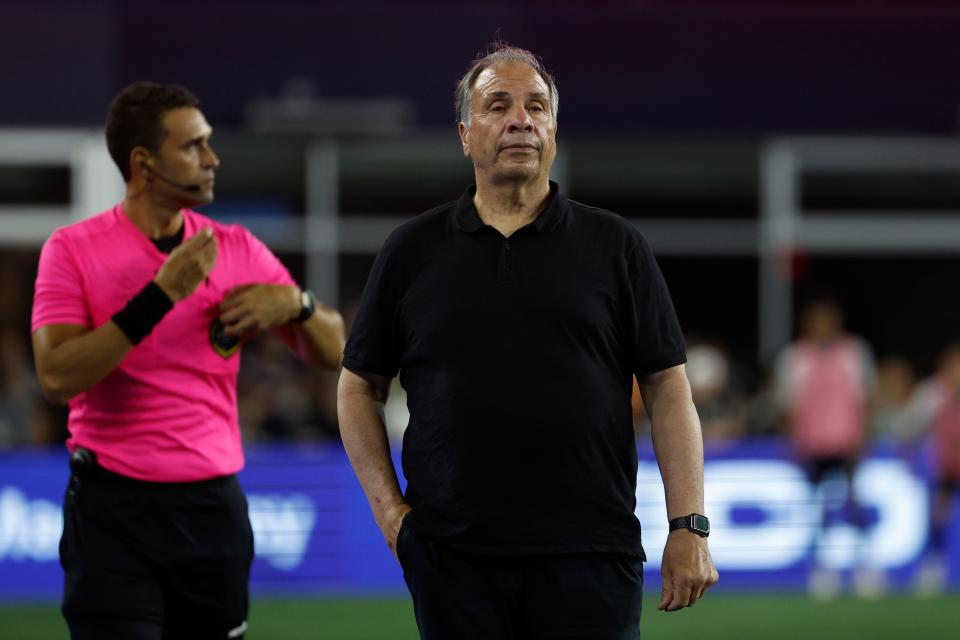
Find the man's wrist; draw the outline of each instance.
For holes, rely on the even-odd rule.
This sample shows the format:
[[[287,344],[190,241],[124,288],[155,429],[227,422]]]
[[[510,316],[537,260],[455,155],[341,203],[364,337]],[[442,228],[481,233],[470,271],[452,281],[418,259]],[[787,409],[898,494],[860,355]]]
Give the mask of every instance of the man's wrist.
[[[154,327],[174,306],[174,301],[155,281],[151,281],[139,292],[119,311],[112,316],[113,321],[127,337],[131,344],[137,345],[152,331]]]
[[[705,539],[710,534],[710,524],[709,520],[706,516],[696,513],[692,513],[688,515],[675,518],[669,520],[669,531],[672,532],[680,530],[686,530]]]

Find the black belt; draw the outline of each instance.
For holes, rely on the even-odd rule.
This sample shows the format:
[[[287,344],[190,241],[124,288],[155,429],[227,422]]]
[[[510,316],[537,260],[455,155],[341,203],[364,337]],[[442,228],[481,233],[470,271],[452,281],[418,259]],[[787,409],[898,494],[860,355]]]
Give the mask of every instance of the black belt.
[[[98,463],[95,452],[78,446],[71,454],[69,464],[72,477],[81,480],[102,480],[133,487],[163,487],[172,488],[190,486],[217,485],[229,482],[235,478],[235,474],[214,477],[204,480],[181,482],[160,482],[135,479],[107,470]]]
[[[72,476],[82,480],[88,480],[94,478],[112,480],[119,482],[132,484],[137,482],[136,480],[111,472],[103,468],[98,462],[95,452],[78,446],[70,455],[69,465]]]

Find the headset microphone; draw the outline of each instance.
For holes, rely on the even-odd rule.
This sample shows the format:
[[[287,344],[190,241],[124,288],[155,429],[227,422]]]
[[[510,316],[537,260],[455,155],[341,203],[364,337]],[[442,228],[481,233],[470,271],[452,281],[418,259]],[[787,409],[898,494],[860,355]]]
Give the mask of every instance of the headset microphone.
[[[140,164],[151,174],[163,181],[171,185],[191,193],[199,193],[202,189],[202,184],[181,184],[165,176],[154,169],[144,162]]]

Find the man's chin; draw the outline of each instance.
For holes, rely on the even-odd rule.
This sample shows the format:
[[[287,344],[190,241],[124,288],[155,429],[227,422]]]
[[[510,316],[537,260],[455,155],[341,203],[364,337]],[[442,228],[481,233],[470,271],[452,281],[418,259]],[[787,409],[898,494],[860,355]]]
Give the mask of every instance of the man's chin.
[[[523,169],[515,169],[513,170],[506,170],[495,173],[491,178],[491,183],[504,185],[511,184],[517,185],[538,183],[542,180],[550,178],[547,173],[531,169],[521,170]]]
[[[184,206],[191,207],[200,207],[212,203],[214,200],[214,194],[212,189],[206,189],[191,196],[189,203]]]
[[[498,180],[513,181],[522,181],[535,179],[540,175],[539,163],[535,162],[530,162],[526,163],[511,163],[502,165],[497,168],[496,175]]]

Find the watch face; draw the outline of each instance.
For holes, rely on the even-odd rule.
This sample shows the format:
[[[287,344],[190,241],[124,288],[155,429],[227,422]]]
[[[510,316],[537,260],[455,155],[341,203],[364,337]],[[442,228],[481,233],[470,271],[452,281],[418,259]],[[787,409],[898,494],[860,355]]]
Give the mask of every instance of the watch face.
[[[300,295],[301,309],[299,316],[297,318],[297,322],[303,322],[313,315],[315,310],[315,300],[313,294],[307,290],[302,290]]]
[[[703,516],[694,514],[691,518],[691,529],[695,532],[704,535],[710,534],[710,527],[709,520]]]

